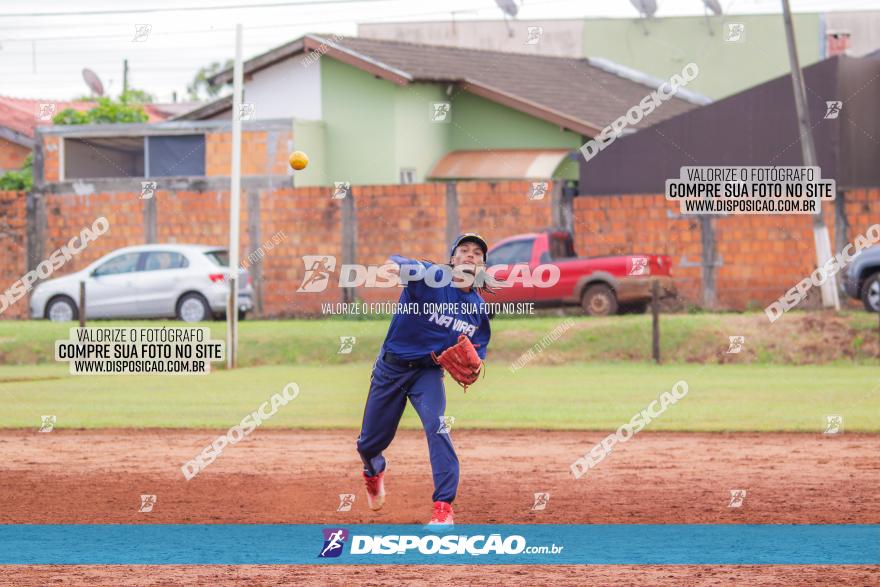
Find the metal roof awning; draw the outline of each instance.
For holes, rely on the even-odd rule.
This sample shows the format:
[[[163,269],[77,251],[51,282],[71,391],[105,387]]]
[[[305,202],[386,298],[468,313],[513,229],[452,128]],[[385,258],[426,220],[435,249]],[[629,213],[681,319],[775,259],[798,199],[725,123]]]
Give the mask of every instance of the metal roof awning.
[[[571,151],[567,149],[500,149],[488,151],[464,150],[450,152],[441,159],[428,174],[428,178],[437,180],[448,179],[476,179],[495,180],[550,179],[557,168],[568,156]]]

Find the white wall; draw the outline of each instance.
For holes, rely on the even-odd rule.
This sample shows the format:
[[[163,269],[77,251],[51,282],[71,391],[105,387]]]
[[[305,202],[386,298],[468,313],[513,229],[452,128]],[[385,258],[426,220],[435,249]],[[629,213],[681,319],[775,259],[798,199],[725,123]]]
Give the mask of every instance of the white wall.
[[[489,50],[547,56],[583,58],[583,21],[579,19],[564,20],[492,21],[386,23],[358,24],[358,36],[368,38]],[[543,28],[540,42],[527,45],[529,26],[539,26]]]
[[[320,61],[304,62],[305,55],[299,55],[270,66],[255,73],[250,80],[245,80],[244,102],[255,103],[256,119],[294,118],[308,120],[318,120],[322,119]]]
[[[880,48],[880,12],[876,11],[864,12],[829,12],[824,15],[826,30],[847,31],[851,32],[850,43],[851,55],[861,56],[874,51]]]

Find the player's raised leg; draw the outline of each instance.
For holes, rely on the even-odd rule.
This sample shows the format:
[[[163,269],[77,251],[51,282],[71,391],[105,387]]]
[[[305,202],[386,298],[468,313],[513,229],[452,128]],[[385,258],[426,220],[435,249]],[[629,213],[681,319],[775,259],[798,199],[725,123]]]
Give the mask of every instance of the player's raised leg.
[[[437,367],[422,370],[409,389],[409,397],[422,422],[428,444],[434,484],[434,492],[433,497],[434,507],[430,524],[452,525],[454,516],[452,505],[455,498],[459,482],[459,462],[451,438],[451,430],[444,418],[446,403],[445,392],[442,379],[443,371]]]
[[[357,440],[357,450],[364,464],[363,473],[367,494],[368,506],[373,510],[379,510],[384,503],[385,494],[384,481],[386,461],[382,453],[389,445],[394,437],[406,404],[406,397],[401,388],[400,372],[380,359],[374,365],[369,393],[366,401],[360,434]]]

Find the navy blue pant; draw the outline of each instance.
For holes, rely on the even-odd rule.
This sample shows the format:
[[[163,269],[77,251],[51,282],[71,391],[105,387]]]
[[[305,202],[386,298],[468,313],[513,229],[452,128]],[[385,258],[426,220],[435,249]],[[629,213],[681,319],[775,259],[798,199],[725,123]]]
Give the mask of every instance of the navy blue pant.
[[[361,431],[357,441],[357,449],[364,464],[364,472],[370,477],[384,471],[386,463],[382,453],[390,444],[395,435],[408,398],[420,417],[427,440],[434,484],[433,501],[442,501],[452,503],[455,498],[459,480],[459,464],[447,427],[443,425],[446,401],[443,383],[443,370],[438,366],[411,368],[386,363],[380,356],[373,367],[370,388],[365,407]]]

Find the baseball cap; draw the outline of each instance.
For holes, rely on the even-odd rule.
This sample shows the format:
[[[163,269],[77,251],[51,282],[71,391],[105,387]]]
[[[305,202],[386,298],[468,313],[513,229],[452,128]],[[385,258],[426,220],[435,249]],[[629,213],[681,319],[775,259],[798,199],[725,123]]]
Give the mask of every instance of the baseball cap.
[[[456,247],[465,242],[474,242],[483,250],[484,260],[488,251],[488,247],[485,240],[477,233],[464,233],[457,238],[452,244],[449,257],[454,256]]]

